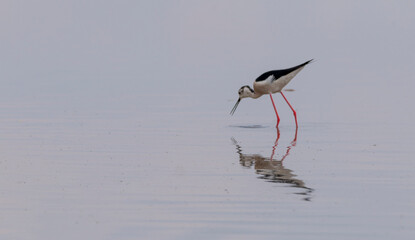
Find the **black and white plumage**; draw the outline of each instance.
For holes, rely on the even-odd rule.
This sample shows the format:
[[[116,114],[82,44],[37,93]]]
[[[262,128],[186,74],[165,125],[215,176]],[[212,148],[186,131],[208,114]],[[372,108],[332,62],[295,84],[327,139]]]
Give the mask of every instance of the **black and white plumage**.
[[[298,128],[296,113],[282,92],[282,90],[302,69],[308,64],[314,60],[312,59],[299,65],[290,68],[279,70],[274,70],[266,72],[259,76],[255,81],[253,85],[253,89],[247,85],[241,87],[238,92],[239,98],[235,105],[231,111],[231,116],[234,113],[242,98],[250,97],[255,99],[260,97],[265,94],[269,94],[275,110],[277,117],[277,128],[279,123],[279,117],[271,94],[280,92],[283,97],[292,110],[294,114],[296,122]]]

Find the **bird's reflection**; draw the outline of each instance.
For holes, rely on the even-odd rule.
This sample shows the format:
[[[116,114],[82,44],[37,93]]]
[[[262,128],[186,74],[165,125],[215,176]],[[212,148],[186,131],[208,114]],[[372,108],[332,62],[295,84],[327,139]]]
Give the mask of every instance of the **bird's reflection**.
[[[288,184],[289,186],[303,190],[300,192],[295,193],[304,196],[303,200],[307,201],[311,201],[311,194],[313,191],[313,189],[306,187],[305,183],[302,180],[298,179],[291,169],[289,169],[283,166],[283,162],[289,154],[292,148],[295,147],[297,139],[297,129],[296,129],[294,138],[290,144],[286,149],[284,155],[278,160],[274,159],[280,136],[280,132],[277,128],[277,136],[274,144],[272,148],[271,156],[268,158],[262,156],[258,154],[243,154],[242,148],[236,140],[233,137],[232,140],[236,148],[239,155],[239,160],[241,165],[249,168],[254,166],[256,173],[260,175],[259,178],[264,180],[268,182]]]

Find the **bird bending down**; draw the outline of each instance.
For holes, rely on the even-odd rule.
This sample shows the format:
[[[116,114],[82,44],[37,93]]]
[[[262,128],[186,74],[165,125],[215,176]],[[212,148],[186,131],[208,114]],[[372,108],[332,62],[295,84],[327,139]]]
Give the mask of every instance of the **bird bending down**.
[[[297,129],[298,127],[296,112],[283,94],[282,90],[306,65],[310,63],[313,59],[297,66],[291,68],[279,70],[274,70],[266,72],[259,76],[255,81],[253,85],[254,89],[247,85],[241,87],[238,92],[239,98],[230,113],[232,116],[235,111],[241,100],[241,99],[249,97],[255,99],[260,97],[265,94],[269,94],[277,119],[277,123],[276,127],[278,127],[280,120],[272,95],[274,93],[280,93],[289,106],[293,112],[295,119]]]

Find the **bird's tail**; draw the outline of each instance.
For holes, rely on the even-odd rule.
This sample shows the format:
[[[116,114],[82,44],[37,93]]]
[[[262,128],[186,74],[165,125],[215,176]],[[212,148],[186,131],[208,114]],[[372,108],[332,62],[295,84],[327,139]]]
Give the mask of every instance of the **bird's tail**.
[[[313,62],[315,60],[313,59],[309,60],[304,63],[300,65],[303,66],[304,66],[308,64]]]

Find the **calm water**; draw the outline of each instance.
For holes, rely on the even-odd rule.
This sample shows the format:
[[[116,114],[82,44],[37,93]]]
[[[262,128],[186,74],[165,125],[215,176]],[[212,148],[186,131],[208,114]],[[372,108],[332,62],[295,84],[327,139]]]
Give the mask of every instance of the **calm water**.
[[[410,2],[369,1],[358,5],[349,1],[301,3],[280,3],[272,1],[246,2],[240,5],[235,2],[142,2],[138,3],[102,1],[102,6],[83,1],[67,3],[44,2],[23,7],[14,1],[5,1],[0,5],[8,14],[2,14],[2,63],[0,97],[0,239],[274,239],[413,239],[415,235],[415,144],[414,83],[414,4]],[[294,66],[311,58],[317,59],[294,78],[285,94],[297,111],[299,124],[297,132],[291,111],[278,94],[274,98],[281,117],[279,132],[275,127],[275,116],[268,97],[243,100],[233,116],[228,115],[236,100],[238,87],[249,84],[263,71]]]
[[[283,115],[279,137],[274,125],[274,119],[262,116],[248,117],[240,108],[233,118],[228,117],[226,112],[198,110],[190,106],[191,111],[147,112],[144,116],[141,111],[126,112],[118,111],[82,113],[67,112],[63,110],[46,110],[39,106],[15,107],[2,116],[1,196],[2,206],[1,234],[7,239],[45,239],[58,237],[62,239],[84,238],[93,239],[134,239],[139,238],[188,239],[271,238],[281,234],[287,239],[373,239],[399,237],[404,239],[413,236],[415,173],[413,158],[414,151],[411,147],[414,130],[412,125],[369,124],[329,122],[301,122],[296,136],[293,119],[290,114]],[[146,96],[145,101],[157,101],[158,96]],[[177,96],[170,96],[181,102],[192,100]],[[145,98],[135,97],[138,102]],[[268,110],[273,113],[269,102]]]

